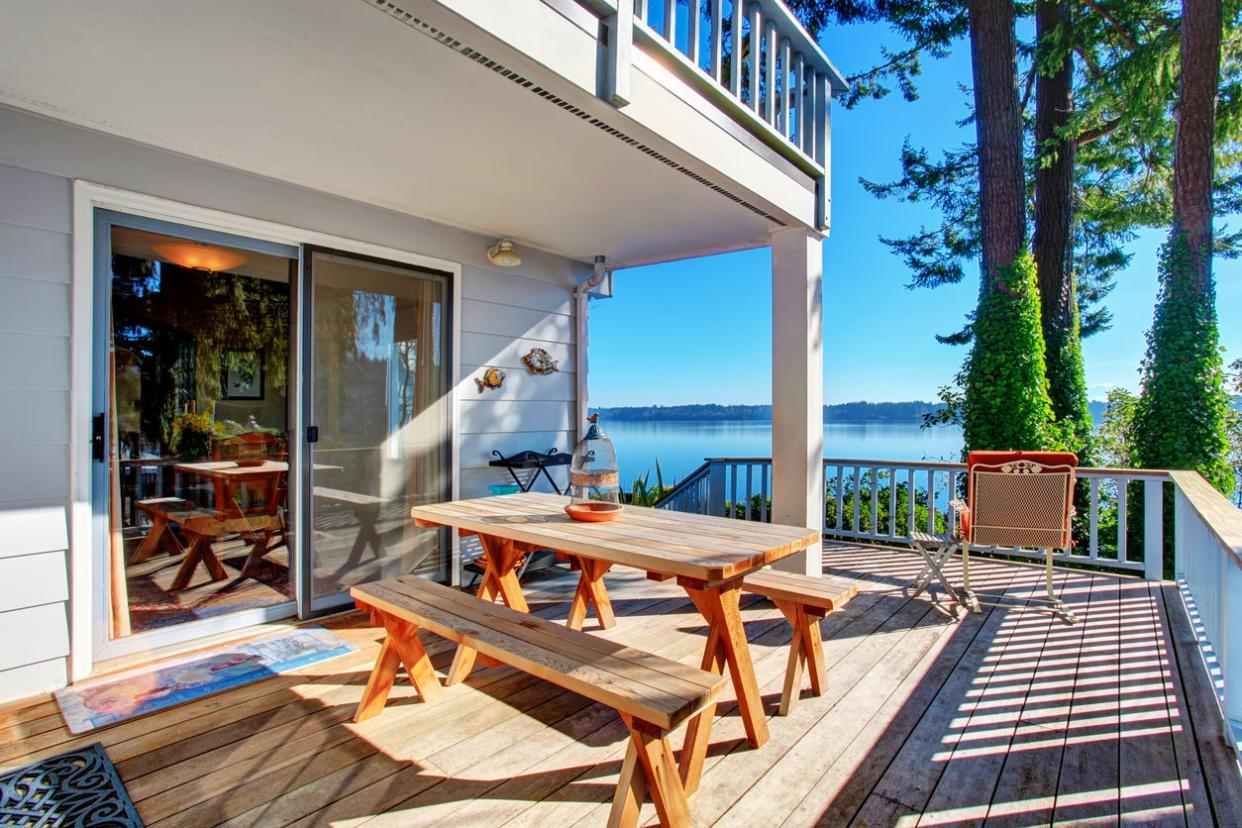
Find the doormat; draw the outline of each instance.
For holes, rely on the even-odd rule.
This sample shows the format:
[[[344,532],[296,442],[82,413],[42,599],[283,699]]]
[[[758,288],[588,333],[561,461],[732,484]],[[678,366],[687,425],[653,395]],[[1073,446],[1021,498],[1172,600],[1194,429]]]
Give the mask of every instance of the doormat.
[[[87,681],[56,691],[55,696],[70,732],[78,734],[252,683],[297,668],[354,651],[355,647],[326,629],[310,626],[254,640],[226,645],[189,656]]]
[[[111,828],[142,828],[143,824],[115,768],[99,742],[86,747],[67,752],[0,775],[0,825],[39,828],[57,826],[107,826]]]

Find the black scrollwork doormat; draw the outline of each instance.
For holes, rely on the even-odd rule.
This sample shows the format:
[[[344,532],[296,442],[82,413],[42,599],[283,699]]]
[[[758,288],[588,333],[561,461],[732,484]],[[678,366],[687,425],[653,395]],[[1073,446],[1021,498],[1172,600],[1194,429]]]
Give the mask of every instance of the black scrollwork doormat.
[[[88,828],[142,828],[143,824],[115,768],[99,742],[87,747],[58,755],[0,775],[0,826],[20,826],[24,828]]]

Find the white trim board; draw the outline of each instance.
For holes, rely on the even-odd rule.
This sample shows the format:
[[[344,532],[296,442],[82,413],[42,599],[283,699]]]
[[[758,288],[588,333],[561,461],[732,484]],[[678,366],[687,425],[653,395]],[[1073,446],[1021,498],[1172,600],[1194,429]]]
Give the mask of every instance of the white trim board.
[[[92,540],[91,441],[92,393],[94,370],[94,210],[105,209],[263,240],[298,246],[308,244],[409,264],[450,274],[452,299],[450,408],[451,412],[451,497],[459,497],[460,461],[459,409],[462,276],[461,263],[345,237],[198,206],[76,179],[73,188],[70,358],[71,362],[69,478],[71,482],[69,555],[70,569],[70,646],[68,678],[71,683],[91,675],[95,662],[93,590],[96,577]],[[456,534],[450,534],[450,576],[455,584],[459,576],[460,551]],[[300,372],[297,387],[289,390],[297,399],[295,427],[302,427]],[[135,652],[163,642],[143,636],[133,636]],[[110,653],[112,659],[125,653]]]

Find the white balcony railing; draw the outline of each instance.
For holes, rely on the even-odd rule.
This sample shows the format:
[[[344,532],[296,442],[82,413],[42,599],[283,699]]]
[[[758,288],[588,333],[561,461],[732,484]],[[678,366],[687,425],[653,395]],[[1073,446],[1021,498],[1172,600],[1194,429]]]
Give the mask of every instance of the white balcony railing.
[[[1089,568],[1131,572],[1157,581],[1170,574],[1178,580],[1226,716],[1236,733],[1242,733],[1242,511],[1194,472],[1125,469],[1079,468],[1080,501],[1075,534],[1080,540],[1074,549],[1058,555],[1059,561]],[[828,459],[824,460],[824,536],[880,544],[908,544],[911,530],[940,534],[956,529],[948,501],[959,494],[966,467],[957,463]],[[771,458],[709,458],[661,499],[659,508],[760,521],[770,520]],[[1010,549],[978,549],[985,553],[1030,556],[1040,554]],[[1165,515],[1165,494],[1172,491],[1173,515]]]
[[[631,98],[630,75],[634,47],[648,53],[735,121],[816,180],[823,179],[829,164],[830,95],[848,88],[845,79],[781,0],[576,0],[602,20],[601,37],[607,50],[606,80],[602,94],[616,106],[626,106]]]

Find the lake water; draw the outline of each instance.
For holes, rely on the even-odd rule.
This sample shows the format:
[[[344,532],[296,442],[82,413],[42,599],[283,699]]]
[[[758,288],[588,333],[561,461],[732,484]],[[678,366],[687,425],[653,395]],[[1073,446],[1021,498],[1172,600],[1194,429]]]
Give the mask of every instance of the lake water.
[[[771,424],[766,422],[740,421],[701,422],[639,422],[614,420],[600,423],[615,445],[623,488],[628,490],[637,476],[650,472],[650,484],[655,484],[655,463],[658,458],[667,485],[684,477],[710,457],[771,457]],[[917,423],[830,423],[824,427],[825,456],[837,458],[891,460],[959,460],[962,444],[961,430],[955,426],[923,430]]]

